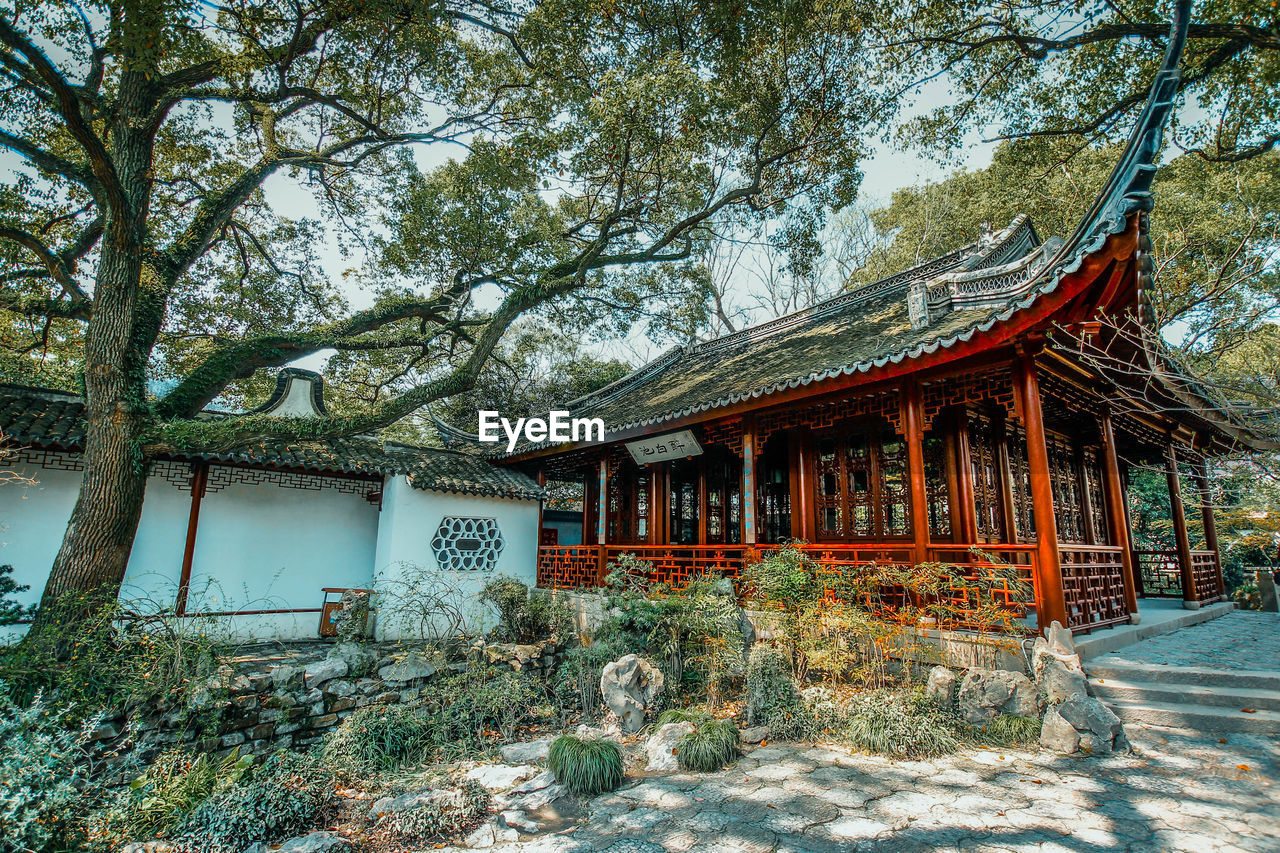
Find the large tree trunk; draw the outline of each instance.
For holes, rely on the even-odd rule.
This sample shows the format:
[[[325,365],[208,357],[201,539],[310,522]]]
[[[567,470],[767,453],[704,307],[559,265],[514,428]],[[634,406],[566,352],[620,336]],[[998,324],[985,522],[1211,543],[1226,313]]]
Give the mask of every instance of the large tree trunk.
[[[33,631],[40,632],[54,615],[65,620],[115,597],[123,580],[142,509],[147,475],[139,444],[146,417],[145,383],[133,338],[141,272],[140,253],[109,244],[104,246],[95,287],[93,321],[87,334],[85,367],[86,435],[83,459],[85,473],[80,491],[46,587]]]
[[[117,113],[108,137],[109,143],[98,152],[98,173],[114,172],[104,192],[104,233],[94,286],[92,316],[86,333],[84,367],[86,434],[83,459],[85,475],[31,631],[37,635],[56,622],[74,620],[118,596],[140,519],[147,475],[141,444],[150,416],[146,397],[147,363],[164,315],[164,289],[153,281],[155,271],[144,271],[154,141],[142,120],[151,108],[147,68],[122,72]],[[146,11],[130,14],[145,23]]]

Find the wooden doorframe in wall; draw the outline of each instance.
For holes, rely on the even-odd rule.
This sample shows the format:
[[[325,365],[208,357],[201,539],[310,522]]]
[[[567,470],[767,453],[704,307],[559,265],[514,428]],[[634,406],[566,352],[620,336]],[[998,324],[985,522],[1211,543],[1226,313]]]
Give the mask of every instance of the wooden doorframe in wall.
[[[193,569],[194,555],[201,504],[205,493],[208,480],[209,462],[199,461],[192,464],[192,471],[190,483],[191,497],[188,521],[179,581],[175,602],[175,615],[180,616],[186,615],[190,584]]]

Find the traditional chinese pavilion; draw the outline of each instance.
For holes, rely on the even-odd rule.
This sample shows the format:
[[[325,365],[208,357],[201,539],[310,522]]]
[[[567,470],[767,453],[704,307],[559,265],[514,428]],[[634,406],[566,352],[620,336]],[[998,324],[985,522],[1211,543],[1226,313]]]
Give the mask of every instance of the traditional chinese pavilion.
[[[1067,239],[1041,239],[1027,215],[963,248],[796,313],[716,340],[670,351],[633,374],[567,406],[575,417],[602,417],[608,429],[603,444],[527,444],[500,460],[550,479],[584,483],[582,545],[542,544],[537,569],[540,586],[596,586],[614,557],[629,551],[653,563],[656,578],[678,582],[704,570],[734,575],[747,562],[787,541],[799,541],[822,563],[859,565],[876,562],[957,564],[957,583],[991,567],[991,557],[1013,565],[1034,592],[1034,617],[1041,627],[1055,619],[1077,631],[1130,621],[1141,596],[1177,596],[1194,608],[1224,595],[1212,511],[1203,501],[1204,548],[1192,549],[1179,482],[1188,467],[1202,496],[1208,491],[1206,457],[1260,443],[1234,414],[1216,407],[1165,359],[1146,304],[1153,264],[1147,226],[1157,150],[1176,90],[1183,26],[1176,25],[1168,54],[1128,145],[1091,211]],[[1128,473],[1134,466],[1156,464],[1167,469],[1177,546],[1167,551],[1135,551],[1126,518]]]

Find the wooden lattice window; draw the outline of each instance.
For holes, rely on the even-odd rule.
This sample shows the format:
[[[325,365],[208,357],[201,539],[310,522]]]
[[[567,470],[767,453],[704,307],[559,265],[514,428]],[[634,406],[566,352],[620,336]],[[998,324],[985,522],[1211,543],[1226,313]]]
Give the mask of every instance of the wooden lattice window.
[[[700,507],[699,480],[699,466],[696,461],[689,460],[673,464],[670,474],[670,540],[672,544],[692,545],[699,544],[699,511]]]
[[[927,507],[930,534],[932,538],[942,538],[950,536],[952,531],[947,461],[947,442],[939,436],[930,435],[925,437],[923,445],[925,464]]]
[[[608,539],[610,543],[630,544],[647,541],[649,526],[649,491],[650,473],[648,469],[639,469],[634,466],[624,464],[613,471],[609,479],[608,500]]]
[[[906,445],[902,438],[884,427],[868,429],[864,426],[826,433],[817,437],[815,457],[815,504],[817,519],[817,538],[825,540],[906,536],[910,529],[910,509]]]
[[[1009,422],[1006,426],[1006,445],[1013,500],[1013,515],[1015,527],[1015,535],[1018,542],[1026,543],[1036,541],[1036,522],[1030,488],[1030,479],[1025,432],[1022,427]]]
[[[1105,544],[1110,542],[1107,519],[1099,448],[1086,446],[1083,451],[1083,463],[1085,483],[1091,510],[1091,526],[1094,544]]]
[[[968,424],[969,454],[972,478],[976,528],[979,541],[998,542],[1004,541],[1005,531],[999,457],[996,451],[995,438],[995,427],[990,417],[983,413],[970,411]]]
[[[792,537],[791,513],[791,501],[788,446],[783,434],[777,434],[766,442],[763,454],[757,463],[757,520],[760,543],[775,544]]]
[[[711,544],[738,544],[741,538],[741,464],[737,459],[724,452],[718,452],[714,449],[705,456],[706,508],[706,543]]]
[[[1046,433],[1046,440],[1057,534],[1060,542],[1075,543],[1084,543],[1084,518],[1080,483],[1076,468],[1076,455],[1072,444],[1066,437],[1053,433]]]

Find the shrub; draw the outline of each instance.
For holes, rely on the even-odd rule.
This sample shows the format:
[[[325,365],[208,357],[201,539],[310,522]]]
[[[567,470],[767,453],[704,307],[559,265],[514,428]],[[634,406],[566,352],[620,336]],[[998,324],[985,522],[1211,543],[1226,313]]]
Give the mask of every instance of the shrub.
[[[205,799],[236,784],[253,763],[253,756],[240,756],[234,752],[220,760],[206,754],[194,755],[181,750],[170,750],[159,755],[146,771],[91,817],[88,823],[88,841],[92,847],[113,851],[131,840],[165,838]]]
[[[563,719],[567,719],[569,714],[576,711],[588,716],[594,716],[601,704],[599,685],[603,669],[608,663],[630,652],[613,637],[604,636],[598,633],[593,640],[574,647],[567,653],[552,679],[552,692]]]
[[[499,577],[486,583],[480,595],[480,601],[490,605],[498,613],[499,623],[492,633],[495,638],[511,642],[531,642],[544,639],[553,635],[565,635],[572,623],[572,616],[568,606],[564,601],[540,594],[531,595],[527,585],[513,578]]]
[[[275,843],[306,832],[315,825],[318,815],[332,802],[334,794],[334,777],[315,756],[281,751],[270,756],[236,785],[205,800],[176,828],[175,834],[180,845],[195,848],[204,853],[239,853],[254,842]]]
[[[693,731],[681,737],[677,743],[676,752],[677,761],[682,768],[698,772],[713,772],[721,769],[736,758],[740,743],[740,736],[737,728],[731,720],[705,718],[700,720],[689,720],[695,725]]]
[[[559,783],[565,786],[571,793],[588,795],[615,790],[621,783],[624,776],[623,756],[620,748],[614,741],[603,739],[582,739],[569,735],[561,735],[552,742],[548,754],[547,765]]]
[[[102,720],[101,712],[87,717],[78,728],[72,727],[69,708],[50,705],[41,692],[24,708],[14,703],[5,684],[0,681],[0,852],[37,851],[62,846],[82,797],[80,790],[87,781],[87,749],[93,731]]]
[[[604,609],[608,616],[596,632],[596,638],[635,653],[655,658],[665,673],[668,694],[700,688],[714,704],[723,695],[731,682],[743,672],[744,642],[741,627],[741,616],[731,580],[711,575],[698,575],[681,588],[649,582],[652,566],[630,554],[622,554],[611,566],[606,585]]]
[[[513,740],[519,728],[536,720],[541,710],[545,710],[545,695],[531,683],[528,677],[520,673],[473,666],[464,673],[431,679],[424,689],[424,710],[428,717],[433,742],[438,752],[446,758],[458,758],[473,753],[497,737],[505,741]]]
[[[29,702],[39,691],[71,708],[72,719],[80,718],[91,710],[171,694],[180,694],[202,681],[216,668],[215,641],[207,621],[174,618],[162,609],[142,618],[136,612],[149,608],[146,602],[101,601],[100,596],[72,592],[48,606],[47,621],[38,633],[29,633],[21,643],[0,647],[0,680],[7,681],[17,702]]]
[[[751,726],[766,723],[784,730],[791,717],[803,712],[803,699],[795,682],[792,678],[790,662],[784,650],[773,646],[758,644],[752,649],[747,666],[747,721]],[[774,731],[774,736],[781,736],[780,731]]]
[[[957,718],[942,711],[921,693],[881,690],[856,697],[849,711],[847,724],[843,728],[843,738],[850,746],[869,752],[904,758],[932,757],[953,752],[961,747],[962,727]]]
[[[1005,714],[1000,714],[984,725],[970,727],[970,737],[975,743],[995,747],[1029,747],[1038,744],[1041,731],[1042,719]]]
[[[359,772],[370,772],[395,769],[424,760],[432,751],[434,736],[432,721],[416,709],[402,705],[366,707],[355,711],[336,729],[326,735],[322,752],[325,762],[332,767],[339,767]]]
[[[459,784],[456,792],[441,792],[444,796],[436,796],[421,806],[409,810],[389,813],[382,817],[378,828],[396,837],[396,840],[423,842],[438,838],[461,835],[480,823],[486,817],[490,802],[490,795],[476,780],[464,779]]]
[[[20,585],[15,582],[12,577],[14,570],[11,565],[0,565],[0,626],[16,624],[30,618],[34,612],[34,607],[25,606],[9,596],[28,591],[30,587],[26,585]]]
[[[689,722],[697,724],[710,719],[710,715],[701,709],[691,708],[670,708],[663,711],[659,716],[656,723],[658,727],[673,723]]]

